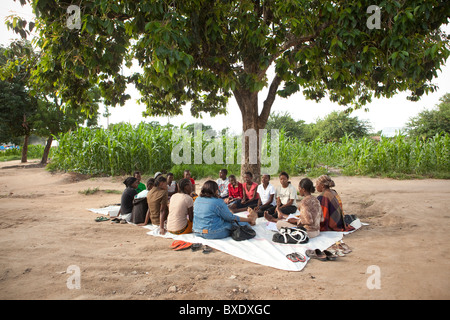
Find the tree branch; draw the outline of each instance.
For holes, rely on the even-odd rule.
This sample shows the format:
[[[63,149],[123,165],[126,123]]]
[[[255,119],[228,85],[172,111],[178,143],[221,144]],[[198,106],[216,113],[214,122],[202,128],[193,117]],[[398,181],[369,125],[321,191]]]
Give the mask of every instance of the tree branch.
[[[276,54],[273,55],[269,62],[267,67],[259,71],[257,75],[260,80],[263,78],[271,64],[280,56],[287,50],[292,47],[298,47],[308,41],[313,41],[319,34],[323,30],[330,25],[330,22],[326,22],[321,25],[311,34],[298,38],[291,34],[288,35],[285,43]]]
[[[276,93],[280,84],[282,80],[280,76],[276,75],[272,81],[266,99],[263,104],[263,108],[260,115],[259,116],[258,120],[259,124],[259,128],[265,128],[268,118],[270,114],[271,108],[276,97]]]

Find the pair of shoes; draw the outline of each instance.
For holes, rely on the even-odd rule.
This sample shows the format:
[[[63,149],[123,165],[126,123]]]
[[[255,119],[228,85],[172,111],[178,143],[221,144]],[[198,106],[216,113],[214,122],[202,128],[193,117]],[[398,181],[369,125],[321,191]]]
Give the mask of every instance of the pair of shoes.
[[[306,250],[306,255],[310,257],[310,258],[314,258],[319,260],[322,261],[332,261],[336,260],[338,256],[335,253],[328,250],[321,251],[320,249],[316,249],[314,250]]]
[[[180,240],[177,240],[173,242],[170,247],[171,248],[175,251],[179,251],[184,250],[191,248],[193,244],[191,243]]]
[[[316,250],[306,250],[306,252],[305,252],[308,257],[312,259],[317,259],[321,261],[327,261],[327,257],[326,254],[319,249],[314,249]]]
[[[94,220],[97,222],[107,221],[110,219],[107,217],[101,216],[99,217],[98,217]]]
[[[335,243],[332,248],[335,250],[340,250],[343,254],[347,254],[352,252],[352,251],[347,244],[345,244],[342,240]]]
[[[328,249],[327,250],[333,254],[339,257],[343,257],[345,256],[344,252],[335,245],[334,245]]]
[[[286,258],[293,262],[304,262],[306,261],[306,257],[303,255],[297,252],[296,252],[286,255]]]

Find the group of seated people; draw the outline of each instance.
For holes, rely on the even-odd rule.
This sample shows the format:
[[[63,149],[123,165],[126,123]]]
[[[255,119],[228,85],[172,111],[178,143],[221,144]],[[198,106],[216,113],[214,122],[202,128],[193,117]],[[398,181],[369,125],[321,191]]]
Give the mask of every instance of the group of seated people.
[[[323,175],[318,178],[315,186],[309,178],[302,179],[296,189],[289,180],[289,176],[285,171],[279,174],[280,186],[274,187],[270,182],[270,176],[266,174],[261,175],[261,184],[254,183],[252,172],[246,172],[243,177],[243,183],[239,182],[234,175],[227,176],[227,169],[222,169],[219,173],[219,179],[205,181],[198,196],[195,191],[195,182],[192,178],[189,170],[185,170],[183,179],[175,183],[173,174],[169,173],[165,176],[158,172],[154,177],[149,179],[146,186],[140,182],[141,176],[139,172],[135,172],[134,177],[127,178],[124,182],[126,188],[122,195],[120,214],[133,213],[133,199],[146,197],[148,206],[144,221],[138,225],[154,224],[160,227],[160,233],[186,234],[192,232],[201,237],[208,239],[220,239],[230,236],[233,223],[254,225],[257,218],[262,217],[271,222],[276,223],[278,230],[283,227],[303,227],[311,238],[318,236],[321,231],[348,231],[353,229],[344,222],[344,214],[340,197],[334,189],[335,183],[329,176]],[[236,215],[235,213],[249,211],[246,217]],[[297,189],[302,198],[297,206]],[[312,194],[316,191],[321,192],[317,197]]]

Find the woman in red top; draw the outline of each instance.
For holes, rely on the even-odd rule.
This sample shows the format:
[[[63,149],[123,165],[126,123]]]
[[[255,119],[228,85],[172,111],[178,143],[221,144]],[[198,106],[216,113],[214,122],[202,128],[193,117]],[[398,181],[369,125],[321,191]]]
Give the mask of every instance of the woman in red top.
[[[243,187],[241,183],[237,181],[235,175],[231,175],[227,178],[229,179],[228,190],[228,194],[229,194],[228,198],[223,199],[229,206],[233,204],[235,203],[233,202],[240,201],[243,197]]]
[[[230,209],[233,213],[246,211],[248,207],[255,208],[258,203],[259,195],[257,191],[258,184],[252,181],[253,177],[252,172],[246,172],[244,175],[244,179],[245,183],[243,185],[243,195],[242,200],[235,202],[233,206],[230,207]]]

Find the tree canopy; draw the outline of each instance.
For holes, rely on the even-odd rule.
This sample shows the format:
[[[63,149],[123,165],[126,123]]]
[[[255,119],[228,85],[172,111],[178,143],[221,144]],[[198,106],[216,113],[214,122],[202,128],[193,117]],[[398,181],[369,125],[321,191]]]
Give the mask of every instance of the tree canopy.
[[[70,2],[55,0],[29,0],[37,14],[35,28],[40,35],[34,44],[42,50],[42,56],[33,77],[34,86],[54,90],[59,98],[69,106],[78,107],[89,101],[88,90],[94,84],[99,86],[107,105],[121,105],[131,97],[124,92],[128,84],[134,84],[141,94],[139,101],[145,104],[149,115],[177,115],[182,113],[182,107],[189,102],[192,115],[199,116],[203,111],[212,115],[226,114],[226,104],[233,95],[239,105],[243,122],[243,130],[264,128],[277,95],[287,97],[300,90],[309,99],[319,101],[327,95],[333,102],[353,108],[362,107],[374,97],[389,97],[401,91],[409,91],[411,100],[417,100],[424,94],[436,90],[432,80],[449,55],[449,39],[439,28],[448,22],[450,10],[447,0],[379,1],[379,17],[373,17],[367,10],[374,2],[369,0],[335,1],[309,0],[282,1],[274,0],[180,0],[176,1],[162,0],[75,0]],[[251,170],[259,175],[259,164],[249,166],[249,151],[245,148],[242,171]],[[141,71],[125,77],[120,71],[123,65],[129,66],[133,63],[139,64]],[[11,19],[10,26],[23,34],[27,22]],[[258,94],[265,86],[269,92],[260,105]],[[369,28],[367,21],[379,18],[379,28]],[[275,70],[273,78],[269,79],[269,67]],[[75,5],[74,11],[67,11],[69,5]]]

